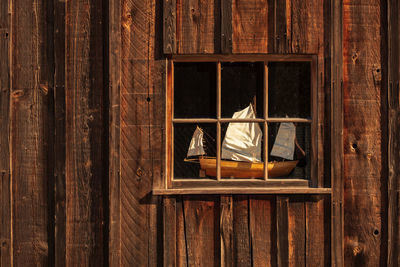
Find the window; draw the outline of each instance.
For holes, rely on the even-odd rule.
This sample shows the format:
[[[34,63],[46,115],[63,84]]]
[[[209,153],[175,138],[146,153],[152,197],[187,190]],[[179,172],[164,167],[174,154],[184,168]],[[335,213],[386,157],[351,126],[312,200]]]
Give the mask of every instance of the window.
[[[166,100],[166,149],[165,188],[192,192],[215,193],[268,192],[267,188],[311,188],[316,185],[318,164],[316,155],[317,147],[317,117],[316,56],[241,55],[229,56],[175,56],[168,61],[168,72]]]

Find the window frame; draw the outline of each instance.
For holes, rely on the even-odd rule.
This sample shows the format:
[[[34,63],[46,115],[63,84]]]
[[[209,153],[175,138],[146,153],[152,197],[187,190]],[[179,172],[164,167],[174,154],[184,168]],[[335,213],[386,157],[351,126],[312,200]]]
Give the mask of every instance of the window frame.
[[[318,173],[318,147],[320,135],[318,109],[318,95],[319,89],[317,79],[317,55],[283,55],[263,54],[261,55],[174,55],[167,58],[165,106],[165,164],[163,172],[163,188],[155,188],[152,193],[161,195],[176,194],[259,194],[271,193],[294,194],[304,193],[309,194],[327,194],[331,192],[330,188],[323,188],[323,174]],[[267,164],[264,164],[264,179],[221,179],[220,173],[221,151],[221,142],[217,142],[217,175],[216,179],[203,178],[199,179],[173,179],[173,165],[174,161],[173,154],[173,123],[215,123],[217,127],[217,140],[221,141],[221,123],[231,122],[233,119],[221,117],[221,62],[264,62],[264,81],[263,85],[264,103],[264,111],[263,118],[250,119],[242,122],[260,122],[264,124],[264,145],[263,150],[268,151],[268,128],[268,122],[292,122],[309,123],[311,127],[311,149],[310,162],[311,166],[310,179],[268,179]],[[217,66],[217,98],[217,115],[215,119],[174,119],[174,62],[215,62]],[[297,118],[268,118],[268,62],[310,62],[311,68],[311,93],[310,97],[311,103],[311,119]],[[263,162],[267,162],[267,156],[265,152]]]

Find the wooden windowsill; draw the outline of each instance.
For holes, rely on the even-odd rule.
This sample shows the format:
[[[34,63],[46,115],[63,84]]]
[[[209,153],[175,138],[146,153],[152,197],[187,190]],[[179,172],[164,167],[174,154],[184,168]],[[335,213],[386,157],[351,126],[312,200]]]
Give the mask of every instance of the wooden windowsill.
[[[153,189],[153,195],[179,195],[212,194],[274,194],[331,194],[331,188],[313,188],[291,187],[266,187],[262,188],[248,187],[244,187],[240,188],[236,187],[225,187],[203,188],[186,188],[164,189]]]

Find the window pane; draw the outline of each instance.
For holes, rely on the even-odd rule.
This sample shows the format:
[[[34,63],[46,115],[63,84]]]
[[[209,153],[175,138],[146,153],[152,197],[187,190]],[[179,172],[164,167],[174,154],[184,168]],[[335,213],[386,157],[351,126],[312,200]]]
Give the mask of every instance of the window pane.
[[[303,179],[310,179],[310,170],[311,162],[310,164],[311,152],[311,129],[310,124],[302,123],[268,123],[268,157],[269,163],[275,164],[274,169],[270,169],[272,165],[269,166],[269,171],[268,178],[270,179],[282,177],[296,179],[300,178]],[[297,139],[298,146],[297,147],[295,140]],[[282,171],[281,171],[277,168],[282,168]],[[304,151],[305,155],[300,151]]]
[[[174,179],[185,178],[206,178],[207,176],[204,170],[202,172],[200,165],[199,158],[204,157],[212,157],[215,162],[216,152],[216,124],[174,124]],[[203,146],[197,145],[191,145],[192,138],[194,140],[194,144],[200,144],[201,139]],[[216,168],[214,162],[214,167],[211,166],[211,172],[216,173]],[[190,148],[190,153],[188,157],[189,146]],[[199,130],[196,132],[198,126]]]
[[[311,117],[310,108],[311,110],[311,66],[310,62],[268,62],[268,99],[269,117],[294,117],[307,118]]]
[[[202,62],[204,63],[174,63],[174,118],[216,118],[216,63]]]
[[[221,178],[255,178],[264,179],[264,166],[263,162],[264,156],[263,150],[264,144],[264,137],[263,139],[264,128],[262,123],[221,123]]]
[[[255,63],[239,62],[234,63],[221,63],[221,116],[225,118],[229,118],[233,116],[234,112],[241,110],[249,106],[250,103],[255,104],[256,117],[262,118],[264,114],[263,103],[264,96],[263,89],[263,82],[264,72],[263,63],[259,62]]]

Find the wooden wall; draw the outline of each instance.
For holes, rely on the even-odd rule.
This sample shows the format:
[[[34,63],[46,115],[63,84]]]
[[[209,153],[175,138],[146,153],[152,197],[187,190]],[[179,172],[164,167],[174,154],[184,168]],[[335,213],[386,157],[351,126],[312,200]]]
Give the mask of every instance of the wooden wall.
[[[399,4],[394,0],[325,1],[319,0],[114,0],[47,1],[43,0],[3,0],[0,6],[0,266],[221,266],[399,266],[399,137]],[[320,186],[332,186],[332,195],[240,195],[154,196],[151,189],[162,181],[163,163],[166,54],[219,54],[235,53],[314,54],[319,58],[317,67],[319,139],[318,147]]]

